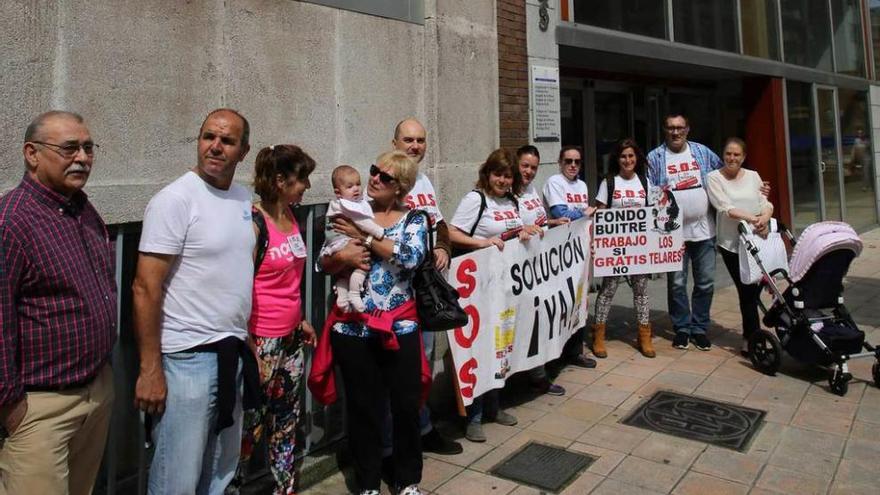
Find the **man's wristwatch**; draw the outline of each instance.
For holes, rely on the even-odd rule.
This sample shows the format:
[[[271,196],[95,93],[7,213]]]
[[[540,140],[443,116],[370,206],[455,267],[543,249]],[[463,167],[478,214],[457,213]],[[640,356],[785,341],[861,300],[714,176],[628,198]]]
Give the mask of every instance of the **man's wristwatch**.
[[[372,244],[374,238],[372,235],[368,235],[364,242],[364,246],[368,249],[366,250],[371,250]]]

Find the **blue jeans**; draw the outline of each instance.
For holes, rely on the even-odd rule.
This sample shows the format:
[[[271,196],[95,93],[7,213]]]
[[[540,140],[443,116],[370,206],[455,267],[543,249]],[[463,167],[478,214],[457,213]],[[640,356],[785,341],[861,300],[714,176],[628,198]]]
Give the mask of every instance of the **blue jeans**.
[[[714,289],[714,278],[716,261],[715,244],[715,237],[707,240],[692,242],[686,241],[682,267],[682,271],[667,273],[668,293],[668,310],[675,332],[684,332],[690,335],[705,334],[710,322],[710,310]],[[688,271],[688,264],[692,265],[694,285],[690,302],[687,293]]]
[[[227,486],[233,478],[239,457],[242,431],[241,389],[242,383],[240,359],[238,365],[236,403],[233,415],[235,423],[215,434],[214,427],[217,417],[217,354],[209,352],[181,352],[162,355],[167,388],[166,410],[155,422],[152,436],[156,447],[149,474],[148,493],[152,495],[222,495]]]

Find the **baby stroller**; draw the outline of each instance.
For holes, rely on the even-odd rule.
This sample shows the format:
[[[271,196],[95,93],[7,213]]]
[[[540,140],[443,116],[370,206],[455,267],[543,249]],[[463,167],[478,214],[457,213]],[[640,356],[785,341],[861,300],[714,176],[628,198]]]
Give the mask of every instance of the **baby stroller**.
[[[829,386],[832,392],[841,396],[845,395],[852,376],[848,371],[847,360],[860,358],[875,358],[872,373],[875,384],[880,388],[880,349],[865,342],[865,335],[856,325],[843,303],[843,280],[853,259],[861,253],[862,243],[855,231],[847,224],[840,222],[820,222],[807,227],[798,239],[784,226],[779,227],[793,247],[789,270],[777,269],[767,273],[761,260],[759,250],[751,240],[751,228],[743,221],[739,227],[740,241],[763,273],[761,284],[773,295],[773,302],[769,309],[759,299],[758,303],[764,315],[763,324],[774,329],[776,333],[762,329],[751,336],[748,343],[749,357],[756,369],[768,375],[774,375],[781,363],[783,349],[798,361],[830,368]],[[777,285],[777,275],[788,281],[788,286],[783,293]]]

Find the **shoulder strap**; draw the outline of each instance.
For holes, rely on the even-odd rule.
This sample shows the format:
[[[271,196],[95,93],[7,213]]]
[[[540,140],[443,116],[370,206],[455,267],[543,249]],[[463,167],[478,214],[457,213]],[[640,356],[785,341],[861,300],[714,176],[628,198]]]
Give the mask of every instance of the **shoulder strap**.
[[[650,206],[650,201],[649,188],[647,180],[646,174],[637,174],[642,186],[645,193],[645,206]]]
[[[481,202],[476,218],[475,222],[470,230],[468,235],[472,238],[478,225],[480,221],[482,215],[487,207],[487,203],[485,195],[482,191],[478,189],[474,189],[473,191],[479,194]]]
[[[609,173],[606,177],[606,182],[607,196],[606,207],[611,209],[612,205],[613,195],[615,190],[616,182],[614,174]]]
[[[268,229],[265,218],[260,211],[255,208],[252,208],[252,220],[258,229],[258,235],[256,243],[256,250],[254,262],[254,276],[256,276],[258,270],[265,256],[269,242],[269,236]]]

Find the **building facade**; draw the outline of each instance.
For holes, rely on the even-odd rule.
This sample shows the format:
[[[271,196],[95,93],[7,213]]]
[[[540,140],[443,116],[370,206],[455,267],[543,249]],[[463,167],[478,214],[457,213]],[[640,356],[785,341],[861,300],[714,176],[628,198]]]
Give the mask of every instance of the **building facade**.
[[[149,197],[194,165],[196,132],[206,112],[217,107],[235,107],[251,120],[253,151],[238,170],[238,180],[248,184],[256,151],[269,144],[298,143],[319,163],[299,216],[314,256],[321,243],[324,205],[332,196],[328,175],[335,165],[349,162],[364,174],[377,155],[390,147],[394,123],[408,116],[419,118],[427,127],[429,148],[422,166],[437,188],[443,213],[449,216],[476,179],[476,168],[494,148],[534,143],[543,156],[537,183],[554,173],[560,145],[577,144],[586,148],[584,178],[594,192],[615,142],[631,135],[647,150],[662,142],[662,117],[669,111],[684,112],[691,120],[691,138],[719,151],[726,136],[742,136],[748,144],[748,164],[772,183],[772,200],[781,219],[798,229],[818,220],[844,220],[863,230],[878,224],[877,144],[880,130],[880,0],[298,0],[91,1],[4,0],[0,28],[0,115],[5,123],[0,132],[0,189],[12,188],[24,173],[19,146],[30,118],[55,107],[83,113],[101,150],[86,190],[116,235],[117,279],[120,289],[119,347],[113,356],[117,379],[117,404],[99,491],[131,494],[142,488],[149,454],[132,400],[136,361],[130,314],[130,295],[141,217]],[[340,408],[322,408],[307,399],[303,431],[307,453],[340,439],[344,422]],[[330,285],[324,277],[309,272],[303,285],[307,318],[320,326]]]
[[[560,80],[559,114],[562,144],[584,145],[586,156],[585,179],[594,191],[606,168],[609,154],[619,138],[633,136],[647,151],[662,142],[662,116],[672,111],[685,113],[691,121],[690,138],[719,151],[728,136],[741,136],[748,145],[747,164],[772,183],[771,197],[779,217],[799,230],[819,220],[844,220],[860,230],[878,224],[876,137],[880,126],[877,46],[880,29],[880,2],[856,0],[575,0],[527,1],[528,71],[538,65],[559,67]],[[549,12],[550,27],[541,30],[542,12]],[[503,112],[500,129],[508,128]]]

